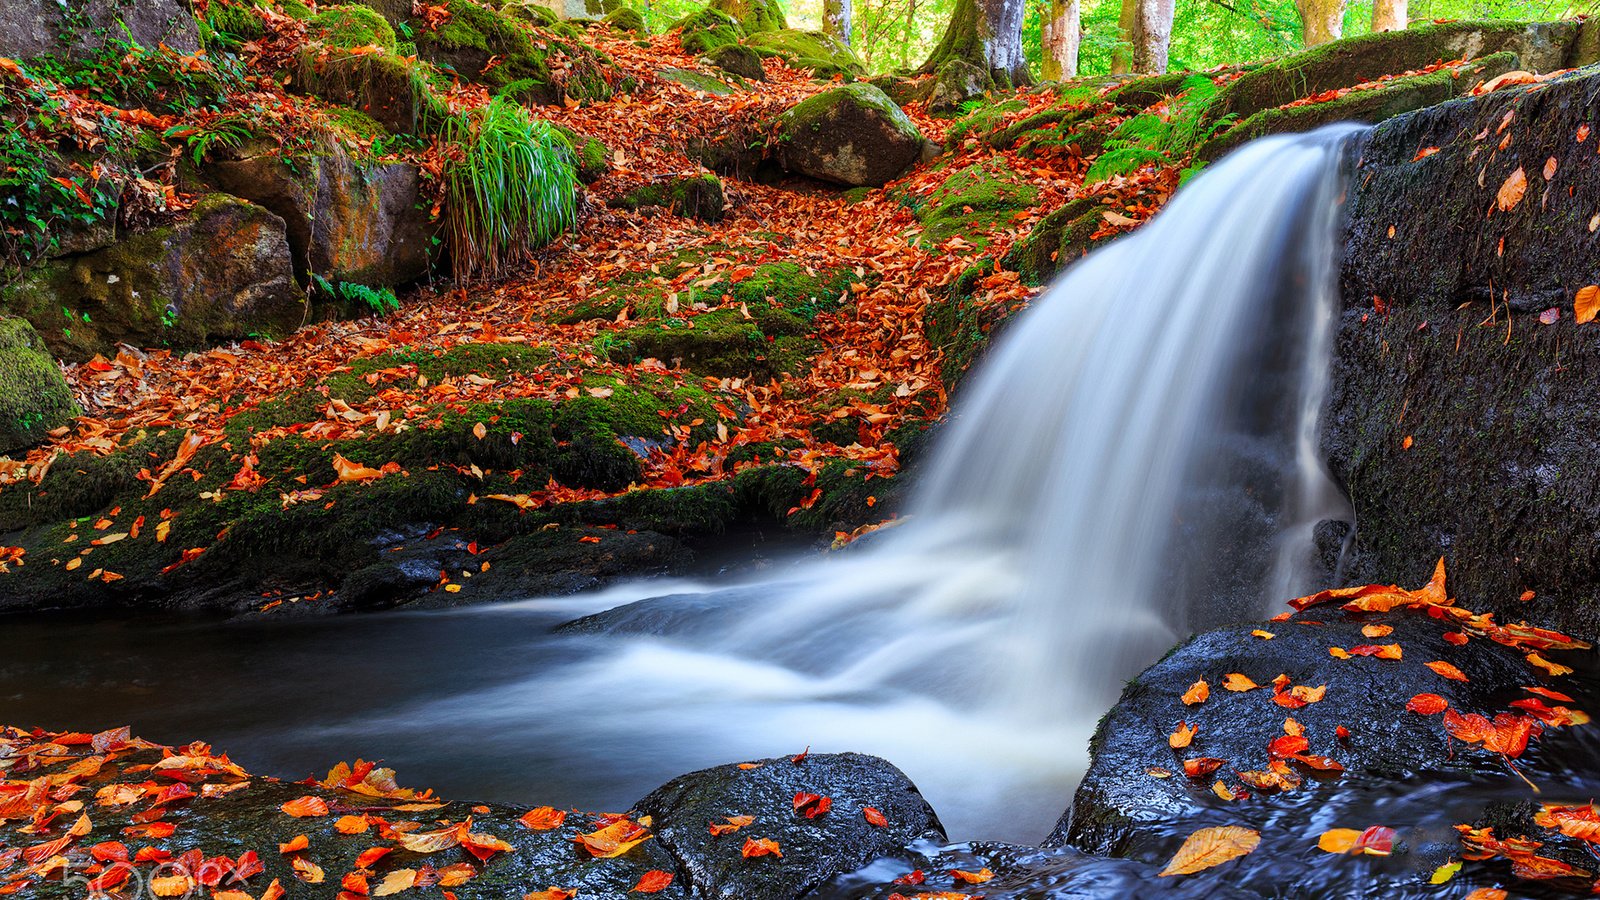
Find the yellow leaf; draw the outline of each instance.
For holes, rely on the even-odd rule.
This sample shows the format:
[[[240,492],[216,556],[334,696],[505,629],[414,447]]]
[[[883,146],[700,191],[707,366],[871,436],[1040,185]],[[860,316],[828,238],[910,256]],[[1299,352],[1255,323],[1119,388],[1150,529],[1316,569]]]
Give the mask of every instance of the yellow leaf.
[[[1219,826],[1199,829],[1188,837],[1168,864],[1158,875],[1165,876],[1192,874],[1251,853],[1260,843],[1260,832],[1237,826]]]
[[[1462,861],[1454,860],[1438,867],[1430,877],[1429,882],[1435,885],[1446,883],[1455,877],[1460,871],[1463,865]]]
[[[1230,673],[1225,676],[1224,685],[1225,689],[1234,692],[1243,692],[1255,689],[1260,686],[1247,677],[1239,673]]]
[[[1318,841],[1318,848],[1326,853],[1341,854],[1349,853],[1361,835],[1360,830],[1345,828],[1334,828],[1323,833]]]
[[[1600,285],[1588,285],[1578,290],[1575,297],[1574,307],[1576,322],[1581,325],[1592,321],[1600,311]]]
[[[390,896],[412,888],[416,882],[418,874],[415,869],[400,869],[388,873],[383,880],[372,892],[372,896],[379,897]]]

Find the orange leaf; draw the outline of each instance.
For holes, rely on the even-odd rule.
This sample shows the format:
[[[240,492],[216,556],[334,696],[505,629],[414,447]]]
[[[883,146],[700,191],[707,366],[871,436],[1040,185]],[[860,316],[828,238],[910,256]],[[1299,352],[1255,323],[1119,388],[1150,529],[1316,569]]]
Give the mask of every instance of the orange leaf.
[[[863,816],[868,823],[878,827],[887,827],[889,823],[884,814],[877,809],[872,807],[863,807]]]
[[[754,818],[750,816],[731,816],[724,819],[726,824],[710,823],[709,828],[709,834],[717,837],[736,832],[743,827],[753,823]]]
[[[278,844],[280,854],[290,854],[305,850],[309,847],[309,839],[307,835],[302,833],[295,836],[287,842]]]
[[[955,880],[969,884],[983,884],[993,879],[994,873],[986,867],[976,871],[969,871],[952,869],[948,872]]]
[[[1181,720],[1174,731],[1169,737],[1169,746],[1174,749],[1181,749],[1189,746],[1198,730],[1197,726],[1190,726]]]
[[[1195,705],[1205,702],[1209,696],[1209,684],[1202,678],[1193,684],[1182,696],[1182,701],[1187,705]]]
[[[342,817],[336,821],[335,828],[340,834],[350,835],[362,833],[368,830],[370,824],[364,816],[347,816]]]
[[[742,857],[749,858],[772,855],[782,858],[782,853],[778,842],[764,838],[759,839],[751,838],[746,841],[741,851]]]
[[[566,811],[546,806],[541,806],[530,810],[517,820],[524,826],[532,830],[539,831],[549,830],[559,827],[564,821],[567,815]]]
[[[1449,705],[1446,699],[1436,694],[1426,693],[1414,695],[1408,702],[1406,707],[1409,711],[1424,715],[1434,715],[1445,711]]]
[[[294,817],[318,817],[327,815],[330,811],[327,802],[319,797],[307,795],[285,803],[280,807],[283,812]]]
[[[674,877],[673,873],[660,870],[650,870],[641,877],[636,885],[630,892],[645,893],[656,893],[662,891],[672,883]]]
[[[1578,324],[1585,324],[1593,320],[1600,311],[1600,285],[1589,285],[1579,289],[1576,294],[1574,304],[1575,319]]]
[[[624,817],[593,832],[577,835],[573,840],[585,848],[594,858],[613,858],[621,855],[650,837],[649,831],[642,826]]]
[[[1224,688],[1233,692],[1244,692],[1258,688],[1260,686],[1244,675],[1237,673],[1230,673],[1225,676],[1224,683]]]
[[[1236,826],[1219,826],[1200,829],[1189,836],[1159,875],[1166,876],[1189,874],[1205,870],[1251,853],[1260,844],[1260,836],[1257,831]]]
[[[1456,666],[1444,661],[1425,662],[1425,666],[1439,675],[1447,679],[1463,682],[1470,681]]]
[[[1217,770],[1225,761],[1217,758],[1203,757],[1197,757],[1183,761],[1183,767],[1186,775],[1191,778],[1197,778],[1206,776]]]
[[[1496,196],[1496,206],[1500,211],[1505,212],[1512,210],[1522,201],[1527,189],[1527,179],[1524,169],[1520,166],[1508,176],[1499,189]]]

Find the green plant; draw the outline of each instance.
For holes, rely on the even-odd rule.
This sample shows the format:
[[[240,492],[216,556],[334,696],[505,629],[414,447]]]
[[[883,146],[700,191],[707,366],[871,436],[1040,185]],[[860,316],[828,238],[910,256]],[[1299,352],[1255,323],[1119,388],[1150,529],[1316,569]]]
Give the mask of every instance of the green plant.
[[[243,115],[222,115],[196,125],[175,126],[165,132],[164,136],[169,139],[183,139],[195,165],[199,165],[217,148],[236,150],[259,136],[255,125]]]
[[[502,96],[480,109],[454,115],[444,124],[443,137],[452,147],[452,161],[445,170],[445,231],[456,278],[463,281],[477,274],[493,278],[507,266],[523,260],[572,225],[576,218],[576,171],[573,151],[567,140],[549,123],[533,119],[524,107]]]
[[[1115,175],[1126,174],[1146,164],[1179,165],[1205,140],[1232,125],[1234,118],[1231,114],[1206,123],[1203,112],[1220,91],[1210,77],[1195,74],[1182,82],[1178,93],[1151,110],[1127,119],[1108,138],[1104,149],[1085,175],[1086,184],[1102,181]],[[1179,181],[1185,181],[1200,169],[1198,164],[1185,169]]]
[[[396,294],[392,288],[375,288],[352,282],[341,282],[336,286],[323,276],[314,274],[312,277],[315,287],[326,296],[363,304],[372,314],[381,316],[398,311],[400,304]]]

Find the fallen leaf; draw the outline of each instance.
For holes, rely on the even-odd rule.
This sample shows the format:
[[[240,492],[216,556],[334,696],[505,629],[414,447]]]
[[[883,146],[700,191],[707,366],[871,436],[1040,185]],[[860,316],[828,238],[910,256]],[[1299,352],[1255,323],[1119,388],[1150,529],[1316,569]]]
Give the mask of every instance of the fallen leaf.
[[[1205,702],[1209,696],[1209,686],[1205,680],[1201,679],[1193,684],[1182,696],[1182,702],[1187,705],[1196,705]]]
[[[1208,869],[1251,853],[1261,843],[1258,831],[1237,826],[1218,826],[1200,829],[1189,836],[1159,875],[1164,876],[1191,874]]]
[[[1197,727],[1187,725],[1185,722],[1180,721],[1174,731],[1169,737],[1169,746],[1174,749],[1181,749],[1189,746],[1197,732]]]
[[[741,851],[741,855],[746,858],[760,857],[770,855],[782,858],[782,853],[778,842],[764,838],[749,838],[744,844]]]
[[[1527,189],[1527,179],[1524,169],[1520,166],[1512,172],[1502,184],[1496,195],[1496,204],[1498,209],[1503,212],[1507,212],[1515,208],[1522,201]]]
[[[671,884],[674,877],[673,873],[662,870],[650,870],[641,876],[637,884],[631,889],[629,893],[657,893],[663,890]]]
[[[522,815],[518,820],[520,824],[532,830],[538,831],[551,830],[563,824],[567,815],[566,811],[546,806],[540,806],[532,809]]]
[[[1244,692],[1258,688],[1260,686],[1244,675],[1237,673],[1230,673],[1225,676],[1223,688],[1233,692]]]

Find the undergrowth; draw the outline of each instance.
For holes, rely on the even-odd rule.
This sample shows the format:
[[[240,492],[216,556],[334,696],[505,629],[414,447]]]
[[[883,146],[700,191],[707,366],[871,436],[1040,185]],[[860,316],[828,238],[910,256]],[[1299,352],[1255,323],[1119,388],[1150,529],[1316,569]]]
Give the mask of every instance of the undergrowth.
[[[1231,114],[1207,123],[1203,114],[1220,90],[1206,75],[1194,75],[1182,82],[1179,92],[1166,101],[1164,111],[1159,106],[1124,121],[1107,140],[1104,150],[1085,174],[1085,183],[1090,184],[1129,173],[1145,165],[1179,166],[1204,141],[1231,126],[1236,117]],[[1183,169],[1180,175],[1180,184],[1198,172],[1204,163],[1194,163]]]

